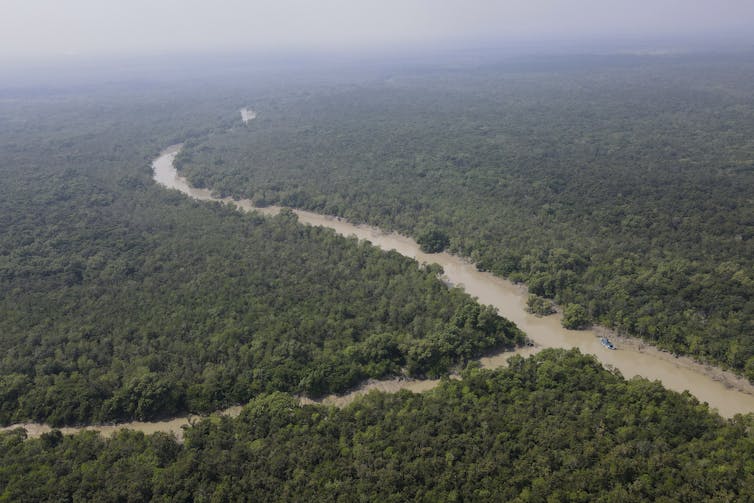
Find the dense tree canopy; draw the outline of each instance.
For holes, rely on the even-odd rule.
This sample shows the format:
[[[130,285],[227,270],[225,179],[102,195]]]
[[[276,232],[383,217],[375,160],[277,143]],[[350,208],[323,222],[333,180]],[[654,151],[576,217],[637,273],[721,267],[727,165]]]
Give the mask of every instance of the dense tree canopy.
[[[728,57],[626,58],[560,60],[527,67],[494,66],[428,71],[397,70],[354,86],[301,80],[308,90],[198,83],[71,90],[58,96],[32,90],[22,97],[0,88],[0,424],[29,418],[57,424],[155,417],[249,401],[239,418],[211,417],[186,430],[184,444],[169,435],[123,432],[108,440],[90,432],[68,437],[57,431],[29,440],[23,430],[0,434],[0,501],[214,501],[251,500],[407,501],[745,501],[754,499],[754,420],[751,415],[725,420],[687,394],[673,393],[643,379],[626,380],[575,351],[545,351],[529,359],[514,357],[508,370],[486,371],[467,364],[460,380],[446,379],[429,393],[371,394],[343,409],[298,405],[296,393],[320,394],[345,389],[365,378],[401,374],[439,376],[487,350],[521,343],[524,334],[458,289],[447,289],[438,279],[439,270],[299,222],[289,210],[272,219],[194,201],[152,183],[150,161],[164,146],[187,141],[178,162],[194,183],[266,204],[282,202],[414,234],[427,251],[448,250],[471,257],[480,267],[529,284],[532,311],[544,314],[557,300],[577,327],[595,320],[754,375],[754,234],[752,149],[754,64],[746,54]],[[252,102],[259,117],[243,126],[236,110]]]
[[[551,300],[539,296],[535,294],[529,294],[527,301],[527,311],[538,316],[546,316],[556,312]]]
[[[191,141],[180,160],[185,173],[196,184],[256,200],[258,204],[280,203],[342,216],[407,233],[436,250],[430,228],[449,237],[449,250],[472,258],[480,267],[528,284],[531,292],[564,304],[582,304],[592,319],[627,333],[644,337],[671,351],[689,353],[754,375],[754,153],[750,139],[754,128],[754,62],[750,54],[730,56],[567,58],[525,66],[504,65],[430,72],[398,73],[383,81],[298,95],[277,95],[254,101],[259,116],[245,127]]]
[[[184,132],[185,125],[176,126],[162,105],[125,100],[119,104],[108,102],[41,103],[14,109],[8,135],[3,135],[0,200],[0,424],[31,419],[58,424],[152,418],[188,411],[206,411],[246,401],[260,392],[280,390],[316,396],[345,390],[365,379],[404,374],[437,376],[492,348],[512,347],[524,339],[514,326],[458,289],[449,289],[438,279],[439,267],[418,267],[416,262],[325,229],[301,225],[290,210],[274,218],[243,214],[222,205],[198,203],[160,188],[151,181],[150,158]],[[104,117],[96,110],[107,105],[118,119]],[[32,126],[21,119],[31,114],[40,122]],[[189,125],[197,117],[179,117]]]
[[[589,319],[588,314],[585,308],[579,304],[569,304],[564,307],[562,323],[565,328],[574,329],[582,329],[589,326]]]
[[[498,371],[468,370],[461,381],[447,380],[434,390],[420,395],[404,392],[393,395],[373,392],[342,410],[320,406],[299,406],[291,396],[279,393],[254,398],[237,419],[217,418],[207,420],[186,431],[183,445],[166,435],[124,432],[107,441],[90,432],[68,437],[55,432],[26,442],[22,432],[0,435],[0,501],[122,500],[191,501],[572,501],[746,501],[754,496],[754,441],[752,416],[725,421],[687,394],[676,394],[643,379],[625,380],[602,369],[594,359],[574,352],[548,350],[526,360],[516,356],[510,369]]]
[[[417,242],[420,246],[421,250],[428,253],[437,253],[446,249],[450,244],[448,236],[443,232],[437,229],[433,228],[420,234],[417,238]]]

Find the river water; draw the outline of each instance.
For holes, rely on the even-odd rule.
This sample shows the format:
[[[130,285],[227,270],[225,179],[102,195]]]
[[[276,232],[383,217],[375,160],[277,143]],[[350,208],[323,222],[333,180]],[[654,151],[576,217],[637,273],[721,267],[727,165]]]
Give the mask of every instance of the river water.
[[[443,266],[445,278],[450,284],[461,287],[481,303],[494,306],[501,315],[516,323],[539,348],[579,348],[583,353],[595,355],[604,365],[618,370],[627,378],[638,376],[661,381],[666,388],[677,391],[687,390],[701,401],[706,402],[726,418],[738,413],[754,412],[754,386],[732,373],[697,363],[688,358],[674,356],[635,339],[620,337],[603,327],[577,331],[563,328],[560,323],[561,314],[544,317],[535,316],[526,311],[527,292],[525,287],[476,269],[474,265],[460,257],[446,253],[424,254],[413,239],[396,233],[386,233],[377,228],[365,225],[355,225],[339,218],[294,209],[301,223],[328,227],[345,236],[353,235],[366,240],[384,250],[394,250],[419,262],[434,263]],[[154,163],[154,179],[163,186],[175,189],[196,199],[218,201],[233,204],[245,210],[255,210],[267,214],[276,214],[280,207],[254,208],[251,201],[212,197],[211,190],[192,188],[187,180],[177,174],[172,162],[181,146],[173,146],[165,151]],[[511,353],[481,359],[483,367],[491,368],[502,366]],[[619,349],[611,352],[600,344],[601,336],[608,336]],[[530,348],[523,353],[533,352]]]
[[[339,218],[293,209],[302,223],[327,227],[344,236],[357,236],[384,250],[394,250],[421,263],[435,263],[443,266],[445,279],[448,283],[462,288],[481,303],[494,306],[501,315],[514,322],[536,345],[482,358],[479,363],[486,368],[497,368],[505,365],[512,354],[531,355],[544,348],[579,348],[582,353],[595,355],[605,366],[619,370],[626,377],[640,376],[652,380],[659,380],[666,388],[677,391],[687,390],[699,400],[707,403],[725,417],[731,417],[738,413],[754,412],[754,385],[732,373],[710,366],[700,364],[686,357],[676,357],[635,339],[618,336],[603,327],[579,331],[565,329],[560,325],[561,314],[539,317],[527,313],[525,308],[528,295],[526,288],[477,269],[465,259],[446,253],[424,254],[413,239],[396,233],[386,233],[377,228],[365,225],[355,225]],[[255,208],[251,201],[214,197],[210,190],[193,188],[184,177],[180,177],[172,164],[181,146],[175,145],[165,150],[153,163],[155,181],[168,188],[177,190],[195,199],[228,203],[247,211],[253,210],[269,215],[279,213],[280,207]],[[340,406],[373,389],[391,392],[406,389],[417,392],[425,391],[437,385],[439,380],[390,379],[383,381],[370,381],[351,393],[341,396],[329,396],[316,402]],[[134,429],[148,434],[160,431],[175,434],[180,440],[184,427],[190,424],[192,415],[162,421],[61,428],[64,433],[74,433],[84,430],[97,430],[106,436],[121,429]],[[23,423],[0,429],[25,428],[31,438],[51,430],[49,426],[34,423]],[[600,344],[601,336],[608,336],[619,349],[611,352]],[[242,411],[239,405],[215,413],[221,415],[236,416]],[[245,122],[256,116],[244,108],[242,115]],[[303,397],[300,403],[316,403]]]

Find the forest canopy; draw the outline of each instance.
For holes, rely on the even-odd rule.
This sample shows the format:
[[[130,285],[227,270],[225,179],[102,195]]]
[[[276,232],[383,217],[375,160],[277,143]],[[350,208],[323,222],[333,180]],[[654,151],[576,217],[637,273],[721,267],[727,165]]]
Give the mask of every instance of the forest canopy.
[[[626,380],[603,369],[593,358],[574,351],[546,350],[532,358],[513,357],[510,369],[491,371],[470,369],[461,380],[445,380],[437,389],[421,394],[372,392],[346,408],[300,405],[289,395],[281,393],[263,394],[251,401],[238,418],[219,417],[206,420],[186,430],[184,444],[161,432],[150,436],[126,430],[107,440],[90,431],[69,437],[54,431],[34,440],[26,440],[23,430],[0,435],[0,501],[122,500],[137,501],[284,501],[297,500],[356,501],[745,501],[754,497],[754,444],[752,416],[723,420],[689,395],[666,391],[659,383],[638,379]]]
[[[723,57],[619,57],[425,70],[401,68],[345,85],[330,75],[292,85],[259,87],[256,69],[249,79],[162,84],[135,82],[98,89],[0,91],[0,424],[29,419],[59,424],[150,418],[247,402],[238,418],[212,416],[186,429],[183,443],[170,435],[123,431],[108,440],[90,431],[69,437],[56,430],[31,440],[23,429],[0,433],[0,501],[205,501],[258,500],[407,501],[745,501],[754,499],[753,415],[724,419],[687,393],[674,393],[642,378],[626,379],[576,351],[546,350],[528,359],[513,357],[509,368],[489,372],[464,363],[485,351],[521,344],[524,334],[494,312],[437,279],[441,271],[326,230],[302,226],[289,210],[272,219],[195,201],[154,185],[149,163],[165,146],[186,142],[178,163],[195,184],[269,204],[303,207],[412,234],[431,252],[445,250],[471,257],[480,267],[529,285],[531,311],[545,315],[559,302],[575,327],[595,321],[754,375],[752,151],[754,63],[747,54]],[[442,377],[455,366],[462,374],[423,394],[374,392],[344,408],[299,404],[297,393],[316,395],[345,389],[365,378],[402,374]],[[253,105],[258,117],[243,126],[239,107]]]
[[[541,63],[395,73],[385,80],[306,93],[268,96],[253,102],[259,116],[247,126],[189,141],[178,162],[193,184],[256,201],[258,205],[281,204],[344,217],[413,235],[427,251],[448,250],[471,258],[481,268],[526,284],[532,293],[564,305],[581,305],[589,318],[580,327],[594,321],[646,339],[663,348],[738,370],[754,380],[754,150],[750,139],[754,126],[754,59],[748,54],[717,56],[626,56],[567,58]]]
[[[317,396],[349,389],[366,379],[399,375],[438,376],[490,350],[510,348],[523,342],[523,333],[489,307],[482,307],[459,289],[449,289],[437,278],[441,271],[437,266],[419,267],[416,262],[322,228],[300,225],[290,210],[270,219],[216,204],[199,203],[156,186],[151,179],[150,159],[190,128],[193,123],[213,123],[212,114],[203,108],[177,117],[161,101],[121,97],[114,101],[63,100],[10,107],[7,135],[3,134],[0,200],[0,424],[34,419],[56,425],[157,418],[188,412],[205,412],[247,401],[262,392],[281,391]]]

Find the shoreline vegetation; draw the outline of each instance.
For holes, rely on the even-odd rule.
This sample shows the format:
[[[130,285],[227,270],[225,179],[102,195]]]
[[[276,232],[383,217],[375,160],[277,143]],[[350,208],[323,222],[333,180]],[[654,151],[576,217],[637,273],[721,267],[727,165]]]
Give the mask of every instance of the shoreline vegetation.
[[[748,501],[754,494],[752,415],[723,420],[687,394],[674,393],[655,383],[640,379],[625,380],[605,369],[592,357],[574,351],[548,349],[529,358],[513,357],[509,368],[494,370],[467,368],[459,379],[444,379],[435,389],[422,393],[371,393],[345,408],[301,404],[291,395],[279,392],[255,397],[235,417],[217,416],[198,421],[184,431],[181,441],[169,434],[122,431],[108,438],[88,432],[68,436],[57,430],[29,440],[22,430],[0,434],[0,496],[11,501],[30,499],[111,501],[126,500],[194,501],[198,498],[218,501],[311,499],[333,501],[352,500],[356,494],[366,501],[543,501],[549,499],[560,501]]]
[[[745,378],[678,354],[677,348],[696,341],[689,353],[739,369],[754,352],[729,335],[737,320],[719,318],[727,310],[748,320],[746,253],[705,270],[706,252],[727,250],[728,238],[747,251],[753,236],[737,197],[754,185],[743,183],[753,164],[742,162],[740,138],[751,131],[743,119],[754,65],[754,53],[700,75],[698,60],[663,58],[659,76],[653,61],[565,64],[560,80],[543,71],[500,78],[500,68],[392,74],[383,87],[376,78],[359,86],[333,86],[257,89],[259,76],[217,87],[179,83],[142,95],[140,90],[8,101],[0,150],[9,160],[0,169],[0,307],[0,420],[31,418],[40,422],[0,429],[0,501],[500,501],[754,501],[754,384]],[[708,324],[710,341],[678,330],[660,348],[588,322],[607,319],[625,334],[633,321],[660,330],[671,306],[690,323]],[[687,179],[693,201],[675,213],[637,216],[629,201],[675,194],[673,186],[654,184]],[[697,262],[679,262],[662,240],[664,221],[687,238],[677,246],[688,249],[707,216],[720,233],[700,237]],[[711,162],[710,188],[721,176],[741,189],[721,204],[719,185],[704,198],[693,194],[701,163]],[[615,176],[622,214],[604,220],[599,164]],[[521,212],[485,213],[484,194],[509,198]],[[579,290],[583,279],[607,279],[600,291]],[[267,180],[223,177],[260,168]],[[635,249],[629,259],[604,262],[625,245]],[[622,314],[604,303],[627,292]],[[420,191],[401,175],[415,172],[421,178]],[[598,257],[587,241],[592,234],[606,253]],[[654,160],[677,159],[678,164],[646,164],[645,152]],[[625,180],[621,165],[636,169],[637,180]],[[626,242],[610,241],[616,229],[625,227]],[[407,199],[380,181],[397,180]],[[736,283],[741,288],[716,298],[719,288]],[[599,343],[605,335],[619,348],[610,352]],[[715,161],[721,144],[730,145],[730,154]],[[659,237],[644,249],[642,232]],[[89,426],[51,428],[41,422]],[[569,217],[585,224],[569,228]]]
[[[328,227],[345,236],[354,235],[386,250],[392,249],[421,263],[439,263],[445,270],[444,279],[449,286],[456,285],[484,303],[494,305],[502,316],[512,321],[529,335],[525,327],[536,325],[540,334],[542,326],[549,332],[559,332],[565,339],[548,343],[547,336],[540,338],[532,337],[537,347],[578,347],[584,352],[594,354],[606,365],[622,370],[620,361],[610,358],[620,358],[620,351],[605,353],[599,343],[599,337],[607,336],[626,352],[630,352],[666,363],[668,371],[666,375],[656,375],[646,365],[647,361],[642,361],[638,366],[634,361],[629,368],[634,374],[621,370],[627,377],[638,375],[663,381],[668,388],[680,391],[688,390],[697,395],[701,391],[693,385],[701,382],[692,375],[703,376],[721,385],[705,392],[703,401],[708,401],[724,415],[731,418],[735,413],[754,412],[754,385],[745,378],[730,371],[699,362],[690,357],[676,355],[656,347],[642,340],[622,335],[604,326],[594,325],[588,330],[565,330],[559,325],[562,314],[558,312],[543,318],[535,316],[522,316],[528,297],[528,288],[522,284],[517,284],[477,269],[468,259],[445,253],[422,253],[419,245],[410,237],[393,232],[389,233],[367,224],[353,224],[340,217],[319,214],[299,209],[291,209],[301,221],[308,224]],[[268,215],[273,215],[284,209],[277,206],[255,207],[251,201],[213,195],[211,190],[192,187],[186,177],[178,174],[171,161],[168,173],[164,173],[160,183],[170,183],[172,187],[196,199],[219,201],[245,211],[256,211]],[[469,281],[450,281],[447,274],[460,263],[470,275],[466,277]],[[487,283],[502,287],[507,296],[499,303],[486,289]],[[181,148],[174,146],[162,153],[172,156],[177,156]],[[724,392],[731,389],[745,396],[736,398]],[[689,371],[674,381],[676,371]],[[482,284],[479,290],[472,288],[474,280]],[[555,305],[556,310],[561,311],[560,306]]]
[[[532,293],[571,309],[576,326],[591,321],[640,338],[666,350],[754,378],[754,224],[750,202],[754,176],[750,141],[752,103],[749,99],[754,65],[750,54],[722,63],[703,58],[637,61],[545,69],[539,72],[510,72],[503,68],[429,74],[421,72],[355,88],[342,87],[287,96],[261,97],[253,103],[262,120],[188,140],[176,163],[193,186],[211,188],[219,195],[253,200],[256,206],[279,205],[334,215],[414,237],[430,251],[446,247],[499,276],[526,283]]]
[[[0,246],[0,335],[5,350],[0,358],[0,424],[35,422],[57,426],[123,423],[209,413],[275,390],[314,397],[346,392],[365,380],[395,376],[438,377],[493,349],[512,348],[524,344],[523,334],[511,323],[457,289],[447,289],[438,278],[438,267],[419,268],[414,261],[319,227],[301,225],[293,213],[284,211],[273,217],[243,213],[216,203],[202,204],[156,185],[145,153],[151,139],[150,129],[127,115],[113,117],[106,134],[87,134],[111,119],[96,110],[88,117],[76,103],[69,106],[76,119],[61,128],[55,117],[43,118],[30,133],[25,127],[0,139],[10,156],[3,188]],[[47,120],[63,140],[43,129]],[[125,137],[135,146],[130,152],[121,143]],[[143,119],[160,121],[171,112]]]
[[[638,340],[621,336],[602,327],[596,327],[599,332],[607,334],[622,347],[640,353],[650,353],[654,357],[671,363],[680,368],[690,369],[697,373],[701,373],[720,382],[726,387],[749,394],[753,393],[751,383],[740,377],[712,366],[699,363],[687,357],[678,357],[657,349]],[[404,383],[397,386],[390,385],[391,381],[384,382],[380,381],[372,382],[376,387],[382,386],[393,391],[400,389],[405,386],[415,385],[422,388],[427,387],[419,381],[407,381],[401,380],[395,382]],[[355,394],[346,394],[346,396],[330,397],[331,403],[348,403]],[[248,109],[242,109],[242,120],[246,122],[256,117],[256,112]],[[177,155],[182,145],[176,144],[164,150],[162,154]],[[279,208],[272,207],[268,208],[253,208],[258,211],[268,212],[278,212]],[[114,428],[123,428],[123,425],[105,425],[99,427],[105,429]],[[188,190],[195,191],[184,178],[180,179]],[[430,237],[436,241],[447,239],[445,236],[437,237],[432,233]],[[204,191],[203,198],[210,199],[214,198],[209,191]],[[32,429],[38,429],[43,425],[28,425]],[[342,219],[337,218],[340,223],[349,224]],[[164,422],[176,421],[181,418],[175,418]],[[364,391],[357,388],[358,395]],[[231,202],[230,198],[225,198],[225,202]],[[511,355],[511,353],[504,354],[504,358]],[[95,430],[99,426],[92,426]],[[497,364],[501,363],[498,357]],[[725,413],[729,416],[733,413]],[[143,428],[148,429],[149,425]]]
[[[191,414],[152,421],[139,421],[105,424],[95,424],[55,427],[42,423],[18,423],[0,428],[0,432],[8,433],[18,429],[24,429],[28,438],[37,438],[56,430],[66,435],[72,435],[87,431],[96,431],[105,437],[109,437],[121,431],[132,430],[147,434],[160,432],[174,435],[178,441],[182,441],[184,430],[199,421],[226,416],[232,418],[237,417],[247,404],[231,406],[208,414]],[[314,399],[304,396],[295,396],[299,405],[315,405],[334,406],[340,408],[345,407],[373,391],[388,393],[396,393],[406,390],[417,394],[433,389],[441,383],[443,379],[418,379],[404,376],[383,380],[369,379],[343,394],[331,394],[321,398]],[[480,368],[491,370],[503,368],[508,365],[508,359],[514,356],[528,357],[539,352],[542,348],[530,347],[523,347],[513,351],[506,350],[492,353],[477,360]],[[459,379],[461,375],[454,371],[446,378]]]

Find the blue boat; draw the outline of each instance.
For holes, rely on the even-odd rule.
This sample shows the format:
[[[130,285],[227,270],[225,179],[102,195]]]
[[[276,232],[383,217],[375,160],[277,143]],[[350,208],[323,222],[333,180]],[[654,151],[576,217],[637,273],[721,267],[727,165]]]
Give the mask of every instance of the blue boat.
[[[606,348],[611,350],[615,350],[616,348],[608,338],[604,337],[603,336],[600,340],[601,344],[606,347]]]

